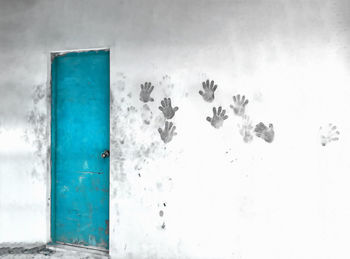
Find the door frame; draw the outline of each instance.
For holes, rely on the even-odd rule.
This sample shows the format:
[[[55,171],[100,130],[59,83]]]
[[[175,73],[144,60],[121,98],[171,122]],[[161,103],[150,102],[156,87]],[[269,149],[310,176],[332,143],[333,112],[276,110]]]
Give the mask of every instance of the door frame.
[[[52,51],[49,54],[47,60],[47,79],[46,93],[47,117],[47,141],[48,145],[47,152],[47,161],[46,166],[48,174],[47,175],[47,182],[46,195],[47,199],[46,214],[46,239],[48,244],[53,245],[63,245],[84,249],[104,252],[108,254],[110,249],[106,249],[93,247],[85,247],[77,245],[72,244],[68,244],[56,243],[53,237],[54,234],[52,230],[52,221],[54,218],[52,205],[54,204],[52,201],[54,193],[52,191],[52,178],[53,180],[52,172],[53,174],[52,167],[53,163],[51,154],[52,148],[52,82],[52,62],[55,57],[63,55],[70,53],[74,53],[94,51],[109,51],[109,78],[111,73],[110,62],[110,54],[111,52],[109,46],[104,48],[75,49],[70,50]],[[109,164],[109,191],[110,189],[110,176],[111,168]],[[111,200],[109,196],[109,214],[110,212],[110,202]],[[111,102],[109,102],[109,110],[111,110]],[[109,116],[109,125],[112,125],[110,120],[111,116]],[[111,93],[111,87],[109,83],[109,92]],[[108,227],[111,228],[111,224],[110,223]],[[110,136],[109,139],[109,146],[110,144]],[[111,233],[110,229],[109,228],[109,233]],[[109,235],[109,241],[110,239],[110,234]]]

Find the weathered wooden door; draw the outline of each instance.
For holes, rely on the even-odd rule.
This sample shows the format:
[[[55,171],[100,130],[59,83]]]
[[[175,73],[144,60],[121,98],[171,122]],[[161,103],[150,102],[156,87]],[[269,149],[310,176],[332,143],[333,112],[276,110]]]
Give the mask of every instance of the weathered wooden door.
[[[52,83],[52,132],[51,145],[52,167],[52,201],[51,234],[53,242],[70,244],[108,249],[109,243],[109,129],[110,88],[109,83],[109,51],[101,50],[99,51],[74,52],[53,56],[51,69]]]

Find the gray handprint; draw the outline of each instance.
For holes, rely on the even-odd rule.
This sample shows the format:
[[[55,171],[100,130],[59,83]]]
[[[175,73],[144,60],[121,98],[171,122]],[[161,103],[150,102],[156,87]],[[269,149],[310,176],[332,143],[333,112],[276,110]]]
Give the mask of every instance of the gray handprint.
[[[158,130],[159,133],[161,138],[164,143],[168,143],[172,140],[173,136],[175,136],[178,134],[175,132],[176,126],[173,126],[173,123],[171,122],[166,121],[164,130],[160,128]]]
[[[274,138],[274,133],[273,124],[270,123],[268,128],[265,124],[261,122],[258,124],[257,124],[254,130],[257,137],[259,137],[265,140],[267,142],[271,144]]]
[[[210,122],[213,127],[215,128],[219,128],[223,125],[224,119],[225,121],[228,117],[229,116],[225,115],[226,111],[224,108],[223,111],[221,106],[219,106],[217,111],[215,107],[213,107],[213,116],[212,118],[208,117],[206,118],[208,122]]]
[[[202,84],[204,91],[200,90],[199,93],[203,98],[204,100],[208,102],[212,102],[214,99],[214,93],[217,88],[217,85],[214,85],[214,81],[209,82],[209,79],[205,81],[207,82],[202,82]]]
[[[321,145],[324,146],[325,146],[331,142],[340,140],[339,139],[339,137],[340,133],[336,126],[331,123],[329,123],[326,127],[322,127],[320,128],[321,138]]]
[[[154,88],[154,86],[152,86],[150,82],[145,82],[145,84],[141,84],[140,98],[139,98],[142,102],[146,102],[145,103],[150,101],[153,102],[154,100],[150,95]]]
[[[230,108],[232,108],[234,112],[237,116],[243,116],[245,113],[245,107],[248,103],[249,102],[247,98],[246,100],[244,94],[242,97],[238,94],[237,96],[233,96],[233,105],[230,105]]]
[[[175,113],[179,108],[177,107],[172,108],[171,101],[171,99],[169,98],[163,98],[165,99],[161,101],[161,106],[159,106],[159,109],[163,112],[164,116],[166,119],[170,119],[174,117]]]

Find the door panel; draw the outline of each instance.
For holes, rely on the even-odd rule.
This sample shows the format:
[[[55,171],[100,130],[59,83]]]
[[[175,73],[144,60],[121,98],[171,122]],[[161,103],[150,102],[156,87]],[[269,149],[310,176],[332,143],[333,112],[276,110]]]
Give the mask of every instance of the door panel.
[[[109,51],[100,51],[76,52],[54,57],[52,64],[52,238],[54,242],[61,242],[79,245],[98,247],[108,249],[109,197],[109,157],[101,158],[102,151],[109,150],[109,63]]]

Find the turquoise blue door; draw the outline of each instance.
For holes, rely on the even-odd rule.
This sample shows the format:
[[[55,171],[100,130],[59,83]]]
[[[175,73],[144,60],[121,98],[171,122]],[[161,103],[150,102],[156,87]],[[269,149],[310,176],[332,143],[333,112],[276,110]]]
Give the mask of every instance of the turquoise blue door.
[[[51,141],[52,175],[51,235],[53,243],[61,243],[107,249],[109,245],[109,150],[109,108],[110,100],[109,71],[109,51],[103,50],[99,51],[73,52],[67,54],[54,56],[52,60],[52,108]]]

